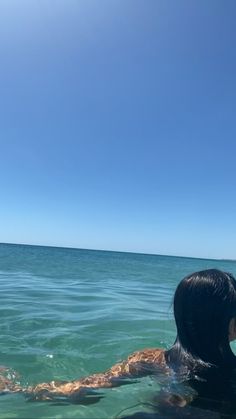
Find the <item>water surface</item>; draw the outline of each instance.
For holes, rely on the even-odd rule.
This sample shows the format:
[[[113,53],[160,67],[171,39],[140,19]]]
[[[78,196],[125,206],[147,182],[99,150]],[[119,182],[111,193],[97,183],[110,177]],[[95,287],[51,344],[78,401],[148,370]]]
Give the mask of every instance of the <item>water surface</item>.
[[[21,384],[26,385],[53,380],[70,380],[96,372],[102,372],[134,351],[149,347],[160,347],[167,348],[174,342],[175,332],[172,310],[172,300],[176,285],[185,275],[200,269],[217,268],[229,271],[236,275],[236,261],[219,261],[138,254],[32,246],[0,244],[0,312],[1,316],[0,331],[0,364],[10,367],[19,373]],[[28,402],[19,394],[0,396],[0,418],[116,418],[123,410],[125,414],[141,410],[154,398],[160,387],[157,379],[147,377],[134,384],[102,391],[103,398],[97,403],[84,406],[80,405],[38,402]]]

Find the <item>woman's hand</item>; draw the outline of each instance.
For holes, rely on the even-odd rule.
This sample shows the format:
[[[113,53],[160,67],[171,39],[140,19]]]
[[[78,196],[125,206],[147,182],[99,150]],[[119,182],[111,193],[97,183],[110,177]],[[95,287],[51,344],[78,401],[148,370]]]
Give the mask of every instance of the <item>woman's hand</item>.
[[[2,394],[10,392],[17,392],[21,391],[21,387],[17,384],[15,384],[14,379],[16,378],[17,374],[7,367],[3,366],[0,366],[0,394]]]

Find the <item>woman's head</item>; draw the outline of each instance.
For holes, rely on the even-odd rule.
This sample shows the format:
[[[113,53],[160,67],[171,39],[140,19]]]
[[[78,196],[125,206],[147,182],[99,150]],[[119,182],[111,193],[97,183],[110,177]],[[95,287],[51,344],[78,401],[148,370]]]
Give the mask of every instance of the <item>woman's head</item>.
[[[174,312],[177,329],[177,338],[173,350],[174,358],[179,356],[188,360],[190,358],[212,364],[228,366],[236,362],[228,341],[234,337],[234,319],[236,316],[236,281],[232,275],[215,269],[206,270],[194,273],[184,278],[179,284],[176,290],[174,298]]]

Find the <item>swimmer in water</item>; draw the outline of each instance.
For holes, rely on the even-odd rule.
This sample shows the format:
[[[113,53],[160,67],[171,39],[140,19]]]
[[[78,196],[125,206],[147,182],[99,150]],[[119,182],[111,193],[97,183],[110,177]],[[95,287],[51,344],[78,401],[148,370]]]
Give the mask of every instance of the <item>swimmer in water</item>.
[[[183,375],[190,380],[198,377],[197,382],[203,381],[215,374],[221,377],[231,374],[236,367],[236,358],[230,347],[230,341],[236,339],[236,281],[232,275],[215,269],[211,269],[191,274],[183,279],[176,288],[174,299],[174,313],[177,330],[177,336],[175,342],[171,348],[167,350],[157,348],[141,350],[130,355],[126,360],[115,365],[105,372],[96,374],[69,382],[55,382],[43,383],[20,390],[32,400],[49,400],[66,399],[72,401],[79,401],[86,393],[95,389],[108,388],[126,384],[127,380],[148,375],[156,375],[160,372],[169,375]],[[192,401],[175,394],[169,395],[165,394],[163,398],[166,404],[174,404],[182,407]],[[20,391],[18,387],[15,391]]]

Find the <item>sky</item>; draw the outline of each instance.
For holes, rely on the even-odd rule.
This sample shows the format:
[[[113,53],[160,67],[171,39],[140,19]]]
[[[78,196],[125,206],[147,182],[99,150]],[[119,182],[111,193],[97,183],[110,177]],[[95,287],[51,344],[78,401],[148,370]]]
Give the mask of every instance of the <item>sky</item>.
[[[78,0],[0,0],[0,242],[36,244],[213,258],[236,258],[236,194],[235,190],[236,128],[236,4],[235,0]]]

